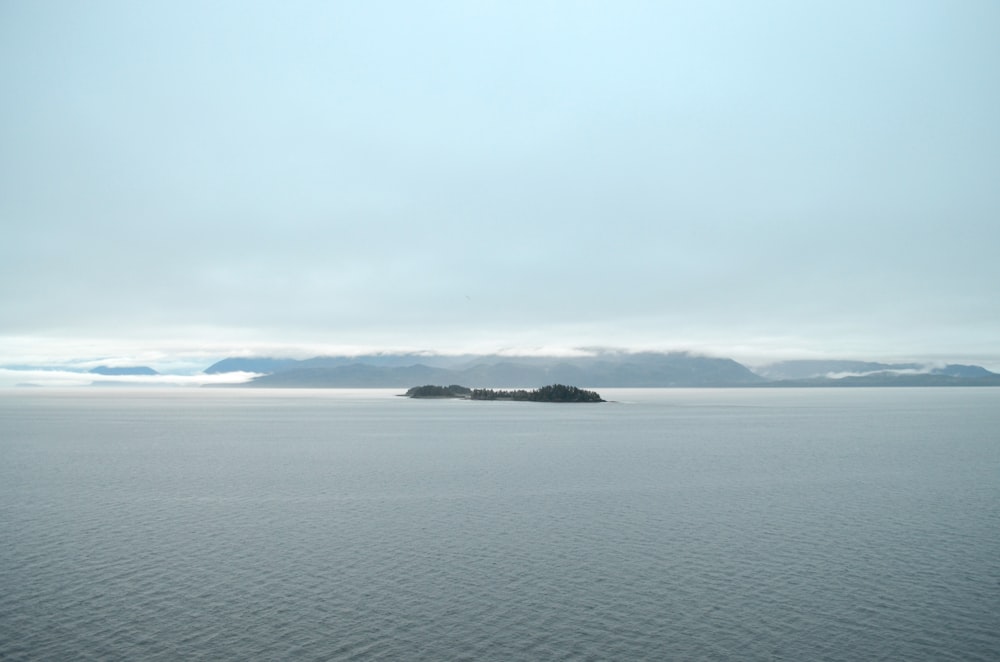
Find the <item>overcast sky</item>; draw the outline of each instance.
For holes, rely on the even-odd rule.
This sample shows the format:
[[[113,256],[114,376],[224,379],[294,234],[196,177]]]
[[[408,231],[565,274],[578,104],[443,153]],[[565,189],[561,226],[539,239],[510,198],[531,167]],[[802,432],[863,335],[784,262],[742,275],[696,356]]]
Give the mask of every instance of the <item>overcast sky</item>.
[[[474,349],[603,346],[699,350],[752,362],[781,357],[920,358],[975,362],[1000,370],[1000,4],[996,0],[775,2],[499,2],[40,2],[0,3],[0,363],[94,357],[195,363],[238,352],[314,353],[340,348]]]

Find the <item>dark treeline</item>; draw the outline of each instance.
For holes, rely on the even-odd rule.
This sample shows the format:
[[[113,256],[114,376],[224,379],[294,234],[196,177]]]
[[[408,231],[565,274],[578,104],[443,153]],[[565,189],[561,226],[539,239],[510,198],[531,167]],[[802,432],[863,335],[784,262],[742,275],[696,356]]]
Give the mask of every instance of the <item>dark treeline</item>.
[[[472,390],[466,387],[458,385],[443,386],[431,385],[423,385],[425,386],[414,387],[408,390],[406,396],[419,398],[424,397],[470,397]]]
[[[544,402],[600,402],[604,401],[598,393],[573,386],[568,386],[560,384],[554,384],[530,391],[521,389],[515,390],[472,389],[471,399],[478,400],[506,400]]]

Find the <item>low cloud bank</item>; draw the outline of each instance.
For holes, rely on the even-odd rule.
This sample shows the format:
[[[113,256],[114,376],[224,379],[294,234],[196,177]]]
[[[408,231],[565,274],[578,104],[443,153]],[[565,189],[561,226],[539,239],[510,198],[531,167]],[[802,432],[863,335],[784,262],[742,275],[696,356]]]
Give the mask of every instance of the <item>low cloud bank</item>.
[[[220,374],[210,374],[181,375],[171,374],[143,375],[105,375],[65,370],[18,369],[0,368],[0,388],[7,388],[23,386],[70,387],[110,384],[128,386],[195,387],[207,385],[215,385],[238,384],[247,382],[260,375],[250,372],[235,372]]]
[[[864,377],[872,375],[895,375],[900,376],[907,375],[930,374],[933,370],[933,366],[926,366],[920,369],[883,369],[868,371],[862,371],[828,372],[821,376],[830,379],[837,379],[853,377]]]

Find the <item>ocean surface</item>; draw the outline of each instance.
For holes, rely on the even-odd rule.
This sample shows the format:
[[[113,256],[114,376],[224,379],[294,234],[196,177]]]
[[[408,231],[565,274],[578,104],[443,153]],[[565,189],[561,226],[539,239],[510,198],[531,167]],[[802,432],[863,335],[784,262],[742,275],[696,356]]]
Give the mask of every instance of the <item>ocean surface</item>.
[[[1000,660],[1000,389],[599,389],[609,404],[564,404],[405,399],[396,390],[82,389],[0,391],[0,660],[27,660],[992,660]]]

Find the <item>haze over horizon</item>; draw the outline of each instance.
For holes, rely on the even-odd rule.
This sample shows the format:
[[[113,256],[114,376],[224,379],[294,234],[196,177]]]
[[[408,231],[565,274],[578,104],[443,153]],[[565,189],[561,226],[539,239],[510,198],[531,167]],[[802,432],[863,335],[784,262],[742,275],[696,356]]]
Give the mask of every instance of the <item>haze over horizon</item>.
[[[758,364],[792,357],[975,363],[1000,372],[1000,122],[1000,4],[988,1],[890,1],[878,3],[576,2],[511,3],[9,2],[0,8],[0,223],[0,365],[139,364],[191,373],[229,355],[307,356],[385,350],[555,352],[584,347],[686,350]]]

